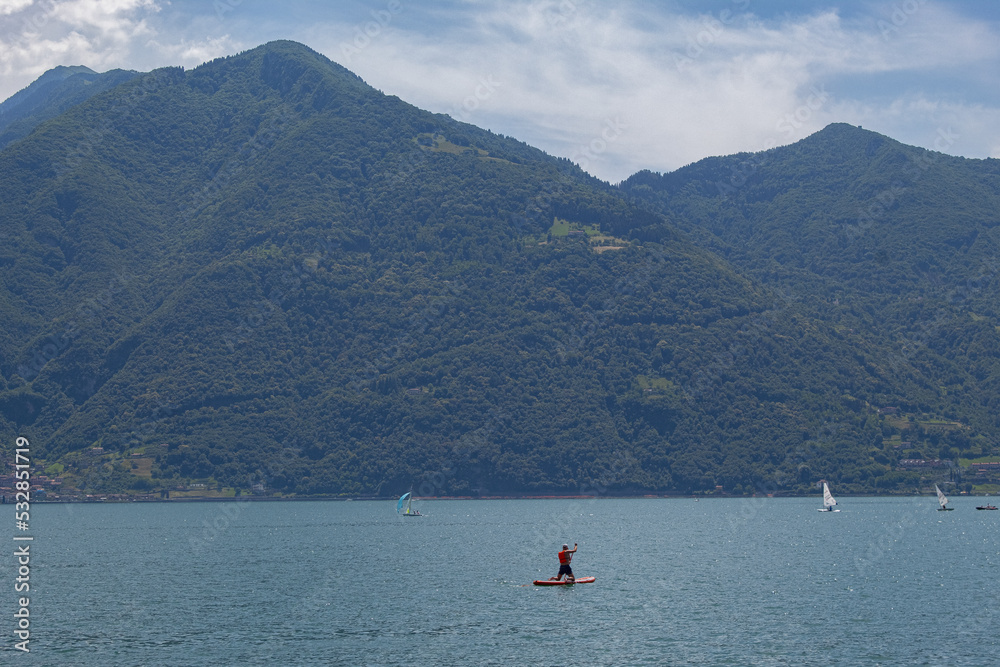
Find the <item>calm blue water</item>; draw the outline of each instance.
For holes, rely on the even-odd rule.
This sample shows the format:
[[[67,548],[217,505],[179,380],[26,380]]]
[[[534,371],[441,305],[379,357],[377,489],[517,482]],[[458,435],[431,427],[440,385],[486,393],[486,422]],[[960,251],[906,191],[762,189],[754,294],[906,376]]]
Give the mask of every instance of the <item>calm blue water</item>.
[[[10,537],[0,569],[4,607],[0,663],[14,665],[412,665],[604,664],[739,665],[998,665],[1000,513],[975,511],[976,499],[955,499],[956,512],[937,512],[935,499],[841,499],[840,514],[819,514],[819,499],[418,501],[423,518],[397,518],[393,503],[357,502],[33,505],[32,654],[11,651],[14,570]],[[544,589],[525,584],[557,573],[557,550],[564,541],[581,545],[572,566],[578,576],[596,575],[596,584]]]

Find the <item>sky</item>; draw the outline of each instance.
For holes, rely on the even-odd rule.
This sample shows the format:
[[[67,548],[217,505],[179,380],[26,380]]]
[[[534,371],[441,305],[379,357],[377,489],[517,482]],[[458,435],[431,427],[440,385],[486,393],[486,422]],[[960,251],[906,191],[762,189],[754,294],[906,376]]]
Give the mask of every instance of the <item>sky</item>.
[[[374,87],[417,106],[508,135],[576,163],[598,178],[615,183],[644,168],[664,173],[709,156],[761,150],[795,142],[835,121],[859,125],[912,145],[973,158],[1000,157],[1000,3],[990,0],[799,1],[731,0],[622,1],[574,0],[282,0],[0,0],[0,99],[5,99],[56,65],[85,65],[97,71],[119,68],[145,71],[165,65],[191,67],[277,39],[297,40],[353,71]]]

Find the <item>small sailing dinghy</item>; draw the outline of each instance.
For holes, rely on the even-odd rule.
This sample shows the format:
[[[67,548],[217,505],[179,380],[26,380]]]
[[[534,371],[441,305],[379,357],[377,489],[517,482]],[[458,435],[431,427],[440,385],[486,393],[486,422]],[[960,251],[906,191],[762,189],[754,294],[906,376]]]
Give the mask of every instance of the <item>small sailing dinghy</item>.
[[[826,482],[823,482],[823,501],[824,507],[817,511],[826,512],[840,512],[840,510],[833,507],[837,505],[836,499],[832,495]]]
[[[419,511],[411,509],[411,500],[412,502],[411,492],[407,492],[401,496],[397,504],[397,508],[396,509],[397,513],[407,517],[422,516]]]
[[[938,501],[940,506],[938,511],[952,511],[955,509],[947,507],[948,499],[943,493],[940,489],[936,483],[935,488],[937,495]]]

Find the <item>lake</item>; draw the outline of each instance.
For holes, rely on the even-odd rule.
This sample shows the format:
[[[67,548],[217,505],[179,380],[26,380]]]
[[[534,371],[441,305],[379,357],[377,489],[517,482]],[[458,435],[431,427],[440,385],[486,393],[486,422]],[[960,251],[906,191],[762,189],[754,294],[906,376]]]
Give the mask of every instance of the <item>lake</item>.
[[[935,498],[840,498],[840,513],[820,514],[818,499],[660,499],[416,501],[424,517],[399,518],[393,502],[307,502],[36,504],[32,506],[31,654],[13,650],[16,563],[10,536],[0,572],[6,593],[1,662],[6,665],[512,665],[997,665],[1000,544],[1000,512],[975,511],[983,499],[955,498],[952,512],[938,512]],[[597,576],[595,584],[536,588],[530,581],[556,575],[561,543],[580,543],[572,565],[577,576]]]

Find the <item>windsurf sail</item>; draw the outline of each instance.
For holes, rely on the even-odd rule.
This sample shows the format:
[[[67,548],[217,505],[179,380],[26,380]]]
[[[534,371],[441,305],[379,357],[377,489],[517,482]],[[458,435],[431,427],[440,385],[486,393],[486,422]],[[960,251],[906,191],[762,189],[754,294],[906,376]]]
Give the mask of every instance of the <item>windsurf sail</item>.
[[[411,493],[407,492],[401,496],[397,504],[397,514],[403,509],[405,503],[406,509],[405,513],[409,514],[410,499]]]
[[[949,500],[935,483],[935,488],[939,504],[942,509],[945,509],[947,504]]]
[[[824,508],[831,508],[837,505],[837,501],[832,495],[826,482],[823,482],[823,500]]]

